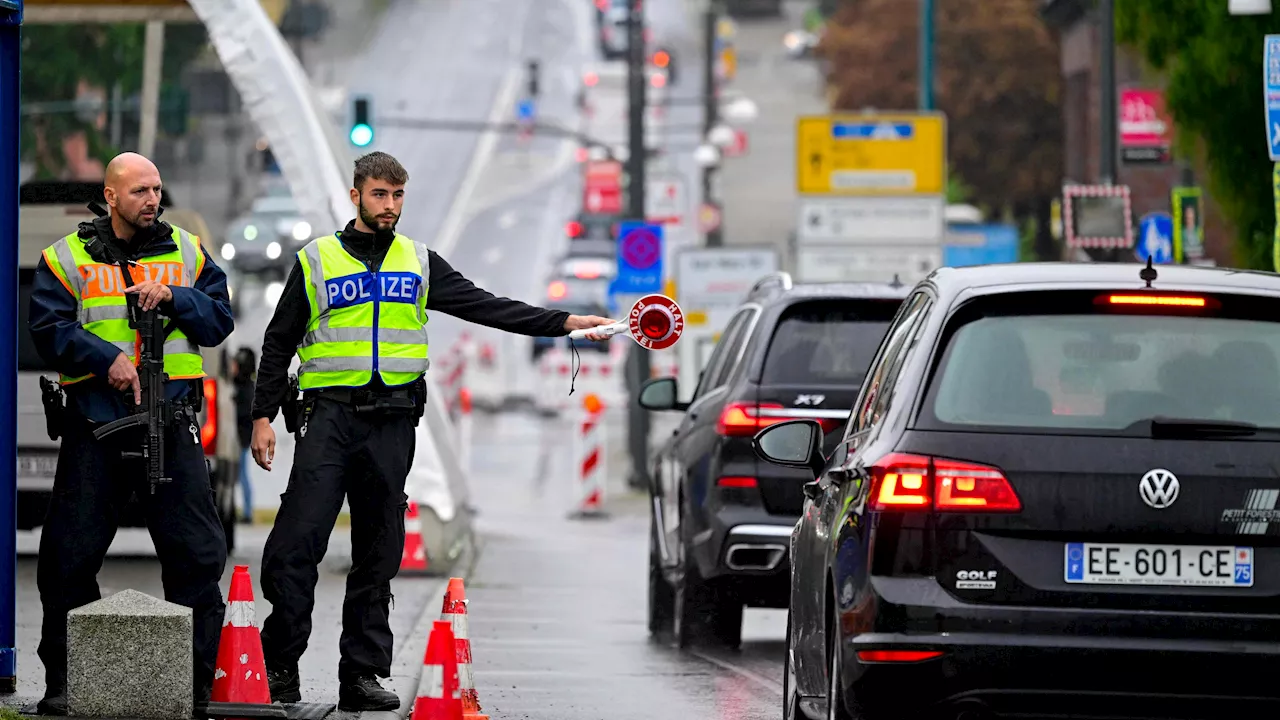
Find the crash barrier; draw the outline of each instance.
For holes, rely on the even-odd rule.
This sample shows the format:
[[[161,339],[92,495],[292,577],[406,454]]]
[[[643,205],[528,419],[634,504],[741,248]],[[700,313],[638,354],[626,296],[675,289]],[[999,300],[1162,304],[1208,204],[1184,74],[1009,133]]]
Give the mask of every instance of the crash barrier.
[[[191,717],[193,712],[192,645],[193,620],[191,609],[129,589],[71,611],[67,618],[68,641],[67,701],[71,715],[95,717],[164,718]]]
[[[435,622],[429,636],[421,674],[410,720],[488,720],[488,716],[483,714],[471,670],[472,658],[467,617],[467,603],[463,579],[454,577],[450,579],[444,598],[441,619]]]
[[[540,358],[538,364],[538,393],[535,403],[538,410],[546,415],[557,415],[575,408],[584,394],[594,394],[607,404],[618,405],[624,401],[626,394],[625,380],[617,353],[578,352],[577,377],[572,376],[575,363],[572,353],[567,348],[555,347],[545,352]]]
[[[461,404],[463,391],[470,387],[469,376],[472,367],[471,358],[474,348],[470,335],[465,332],[459,336],[458,340],[438,358],[432,360],[432,368],[445,400],[445,406],[451,419],[456,422],[461,413]]]
[[[460,451],[465,423],[456,423],[451,420],[443,394],[428,372],[428,389],[425,415],[415,430],[416,444],[415,456],[406,481],[406,495],[416,502],[422,541],[427,564],[426,573],[432,575],[446,573],[452,564],[472,545],[471,515],[464,454]]]
[[[570,511],[571,518],[602,515],[608,464],[608,456],[606,450],[606,430],[604,426],[605,405],[596,394],[587,394],[578,408],[574,435],[574,482],[573,505]]]

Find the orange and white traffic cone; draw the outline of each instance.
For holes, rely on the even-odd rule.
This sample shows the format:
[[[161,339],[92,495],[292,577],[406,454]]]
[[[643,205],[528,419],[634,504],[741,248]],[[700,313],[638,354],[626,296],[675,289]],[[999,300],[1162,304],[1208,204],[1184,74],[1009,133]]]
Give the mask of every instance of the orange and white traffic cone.
[[[272,704],[266,675],[261,637],[255,623],[254,596],[248,566],[238,565],[234,569],[228,600],[228,605],[218,647],[211,701],[225,703]]]
[[[410,720],[463,720],[462,704],[458,690],[457,662],[454,649],[455,643],[449,622],[436,621],[430,634],[424,660],[424,666]]]
[[[399,574],[406,575],[421,574],[426,572],[428,568],[427,554],[422,534],[422,530],[418,504],[410,499],[405,517],[405,537]]]
[[[450,623],[455,640],[460,692],[464,716],[468,720],[487,720],[488,715],[482,715],[471,667],[472,660],[467,615],[467,604],[463,578],[450,578],[444,599],[441,619]]]

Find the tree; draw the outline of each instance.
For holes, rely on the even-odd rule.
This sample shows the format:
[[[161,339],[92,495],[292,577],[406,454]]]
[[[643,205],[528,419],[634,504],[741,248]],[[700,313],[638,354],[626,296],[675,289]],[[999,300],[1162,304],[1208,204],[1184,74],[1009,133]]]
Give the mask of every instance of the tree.
[[[122,97],[127,98],[141,90],[145,26],[138,24],[119,24],[49,25],[28,25],[23,29],[21,101],[26,108],[39,103],[70,104],[83,89],[99,90],[109,98],[111,88],[119,82]],[[76,112],[61,106],[24,116],[21,129],[21,151],[23,158],[35,162],[37,178],[56,178],[66,165],[62,147],[63,138],[84,132],[90,156],[105,162],[118,150],[110,146],[98,118],[87,112]],[[175,84],[184,68],[204,47],[204,30],[199,26],[167,26],[162,83]]]
[[[1227,0],[1116,0],[1117,39],[1138,50],[1149,65],[1166,76],[1166,103],[1177,129],[1179,147],[1202,159],[1207,171],[1209,190],[1237,232],[1237,260],[1246,267],[1272,269],[1271,234],[1276,221],[1271,188],[1272,165],[1265,150],[1262,62],[1263,38],[1268,29],[1280,28],[1280,9],[1267,16],[1230,16]]]
[[[1061,190],[1063,144],[1060,55],[1057,41],[1038,16],[1039,0],[952,0],[937,3],[935,54],[937,103],[948,119],[948,160],[954,174],[969,188],[972,201],[990,211],[1010,210],[1017,218],[1035,217],[1039,231],[1037,247],[1043,258],[1056,255],[1048,224],[1050,202]],[[881,110],[915,109],[918,89],[918,4],[899,0],[860,0],[845,3],[828,24],[820,51],[829,64],[828,80],[835,92],[834,109],[854,111],[869,107]]]

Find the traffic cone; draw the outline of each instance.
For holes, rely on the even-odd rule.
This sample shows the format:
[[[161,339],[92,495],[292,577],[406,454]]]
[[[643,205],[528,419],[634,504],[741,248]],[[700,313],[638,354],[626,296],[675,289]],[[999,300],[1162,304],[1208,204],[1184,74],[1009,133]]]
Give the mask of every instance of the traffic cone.
[[[474,682],[471,665],[471,650],[466,606],[467,604],[463,579],[455,577],[450,579],[444,598],[441,619],[450,623],[455,641],[460,693],[464,715],[468,720],[488,719],[486,715],[482,715]]]
[[[400,568],[400,574],[411,574],[424,573],[428,567],[426,551],[423,540],[418,505],[415,501],[410,500],[406,511],[405,520],[406,531]]]
[[[436,621],[430,634],[424,660],[423,671],[410,720],[463,720],[462,705],[458,690],[457,663],[454,650],[455,642],[449,622]]]
[[[259,631],[255,624],[254,596],[248,566],[236,565],[234,570],[228,597],[228,604],[218,649],[211,700],[217,702],[259,704],[272,704],[265,668],[263,650]]]

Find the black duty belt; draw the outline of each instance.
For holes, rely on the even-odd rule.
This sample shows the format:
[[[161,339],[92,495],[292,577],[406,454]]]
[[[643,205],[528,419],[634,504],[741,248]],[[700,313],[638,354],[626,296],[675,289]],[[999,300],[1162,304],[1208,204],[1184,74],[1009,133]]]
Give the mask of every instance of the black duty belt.
[[[357,388],[326,388],[309,392],[304,394],[317,398],[329,400],[354,407],[359,411],[387,410],[392,411],[410,411],[417,407],[416,394],[411,390],[395,390],[373,391]]]

